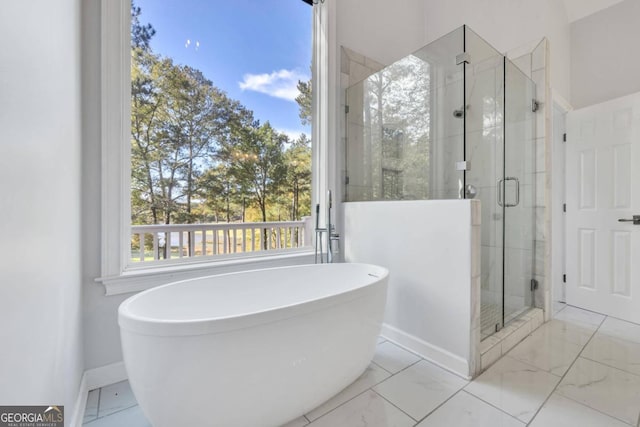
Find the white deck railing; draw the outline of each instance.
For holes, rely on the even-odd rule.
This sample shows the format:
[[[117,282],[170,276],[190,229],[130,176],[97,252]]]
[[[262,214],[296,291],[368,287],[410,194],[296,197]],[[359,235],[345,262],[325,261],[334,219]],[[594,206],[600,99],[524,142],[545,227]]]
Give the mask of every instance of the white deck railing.
[[[135,263],[142,262],[158,262],[183,259],[190,260],[196,257],[213,257],[232,254],[256,252],[289,250],[311,245],[311,222],[310,217],[306,217],[301,221],[234,223],[172,224],[138,225],[131,226],[131,261]]]

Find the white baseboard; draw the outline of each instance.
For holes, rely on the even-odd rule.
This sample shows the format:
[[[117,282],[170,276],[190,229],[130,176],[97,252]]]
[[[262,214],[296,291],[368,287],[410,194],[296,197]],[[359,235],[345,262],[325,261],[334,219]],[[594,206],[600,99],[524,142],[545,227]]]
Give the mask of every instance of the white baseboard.
[[[87,382],[88,391],[92,390],[126,380],[128,376],[125,369],[124,362],[119,362],[93,369],[85,371]]]
[[[405,332],[385,323],[382,327],[381,335],[386,339],[404,348],[417,354],[435,364],[467,380],[471,380],[470,371],[470,365],[468,361],[441,348],[433,345]]]
[[[89,391],[122,381],[127,380],[127,374],[123,362],[119,362],[113,364],[85,371],[82,377],[77,397],[69,425],[71,427],[82,427]]]

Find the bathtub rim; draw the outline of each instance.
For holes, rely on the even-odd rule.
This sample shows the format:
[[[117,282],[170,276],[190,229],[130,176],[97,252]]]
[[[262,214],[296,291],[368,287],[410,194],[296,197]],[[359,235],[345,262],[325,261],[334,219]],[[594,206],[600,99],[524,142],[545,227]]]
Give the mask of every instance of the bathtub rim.
[[[321,264],[309,264],[248,270],[221,274],[216,274],[176,281],[140,292],[124,300],[118,308],[118,323],[121,331],[133,334],[160,337],[185,336],[193,336],[224,333],[247,328],[258,325],[284,320],[309,313],[318,311],[363,297],[378,287],[384,287],[387,293],[389,272],[387,268],[378,265],[363,263],[341,263],[375,268],[381,274],[365,284],[347,291],[328,295],[315,299],[299,301],[294,303],[238,315],[194,319],[166,320],[137,315],[130,310],[130,305],[140,298],[149,293],[156,292],[166,287],[213,278],[219,278],[227,276],[253,273],[270,270],[297,269]]]

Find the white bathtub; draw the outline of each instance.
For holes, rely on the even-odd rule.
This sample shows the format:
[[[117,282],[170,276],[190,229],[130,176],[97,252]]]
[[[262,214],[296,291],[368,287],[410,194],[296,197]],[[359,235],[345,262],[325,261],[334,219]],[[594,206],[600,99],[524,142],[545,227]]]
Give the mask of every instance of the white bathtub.
[[[119,308],[119,321],[125,365],[134,394],[145,415],[155,427],[174,426],[270,427],[281,425],[315,408],[355,380],[367,367],[372,357],[382,322],[386,298],[388,271],[381,267],[364,264],[320,264],[260,270],[207,277],[178,282],[145,291],[125,300]]]

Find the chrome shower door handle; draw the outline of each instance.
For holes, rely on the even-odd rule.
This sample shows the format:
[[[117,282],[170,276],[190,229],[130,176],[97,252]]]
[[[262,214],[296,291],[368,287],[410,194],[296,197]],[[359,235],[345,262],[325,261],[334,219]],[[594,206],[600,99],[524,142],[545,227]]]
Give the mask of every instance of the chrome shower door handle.
[[[497,198],[498,204],[500,207],[504,207],[503,201],[502,199],[503,191],[503,187],[505,179],[500,179],[497,184]]]
[[[511,204],[509,203],[505,203],[505,207],[514,207],[519,205],[520,199],[520,186],[519,179],[516,177],[507,177],[506,176],[505,181],[515,181],[516,185],[515,203]]]
[[[520,188],[519,179],[516,177],[506,177],[499,180],[497,185],[498,205],[501,207],[514,207],[519,205],[520,199]],[[514,181],[516,184],[515,203],[507,203],[503,198],[503,189],[506,189],[506,184],[505,186],[506,181]]]

